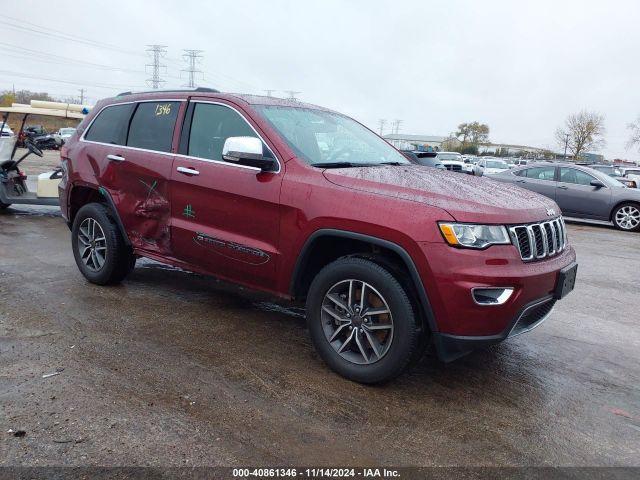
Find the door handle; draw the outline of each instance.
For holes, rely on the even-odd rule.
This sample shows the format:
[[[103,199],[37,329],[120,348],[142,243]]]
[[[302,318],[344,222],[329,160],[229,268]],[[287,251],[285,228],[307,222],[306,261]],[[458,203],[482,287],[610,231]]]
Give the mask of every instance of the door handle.
[[[559,189],[568,190],[568,187],[566,186],[558,186],[557,188]]]
[[[121,162],[125,161],[125,158],[119,155],[110,154],[106,156],[107,160]]]
[[[524,180],[517,180],[516,183],[526,183],[526,181]]]
[[[177,167],[177,171],[180,173],[187,175],[195,176],[199,175],[200,172],[197,170],[191,168],[183,167]]]

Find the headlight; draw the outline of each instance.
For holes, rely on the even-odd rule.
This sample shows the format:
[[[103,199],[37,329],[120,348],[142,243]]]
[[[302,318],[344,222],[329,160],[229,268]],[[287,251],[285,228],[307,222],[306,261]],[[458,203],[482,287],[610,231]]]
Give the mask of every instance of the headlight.
[[[482,249],[494,244],[509,244],[511,243],[505,226],[493,225],[459,224],[460,223],[439,223],[440,230],[447,243],[452,246],[469,248]]]

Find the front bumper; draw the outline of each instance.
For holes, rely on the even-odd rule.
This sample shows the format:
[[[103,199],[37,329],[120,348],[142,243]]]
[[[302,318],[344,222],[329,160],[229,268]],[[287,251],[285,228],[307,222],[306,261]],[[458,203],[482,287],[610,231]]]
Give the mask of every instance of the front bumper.
[[[506,339],[516,336],[529,331],[541,324],[550,314],[557,300],[552,296],[548,296],[539,300],[532,302],[524,307],[521,311],[512,321],[503,332],[496,335],[484,336],[466,336],[446,334],[437,332],[433,334],[433,341],[440,359],[445,362],[450,362],[466,354],[475,349],[502,342]]]
[[[420,243],[426,262],[419,266],[435,322],[432,328],[433,339],[441,359],[450,361],[479,346],[497,343],[511,336],[529,330],[541,322],[549,313],[558,297],[556,293],[561,272],[576,261],[575,251],[569,245],[561,254],[538,261],[523,262],[516,248],[512,245],[499,245],[483,250],[461,249],[453,248],[444,243]],[[493,305],[478,305],[471,294],[475,288],[512,288],[512,294],[504,303]]]

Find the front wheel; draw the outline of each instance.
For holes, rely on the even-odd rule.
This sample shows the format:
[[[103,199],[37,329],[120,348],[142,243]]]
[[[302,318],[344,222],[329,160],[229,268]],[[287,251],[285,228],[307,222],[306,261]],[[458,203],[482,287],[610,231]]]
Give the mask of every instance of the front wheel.
[[[621,230],[628,231],[640,231],[640,205],[631,203],[626,203],[617,207],[613,213],[612,218],[615,227]]]
[[[312,341],[321,358],[335,371],[346,378],[363,383],[377,383],[387,381],[401,374],[415,356],[420,346],[420,335],[412,305],[406,292],[396,278],[382,266],[367,259],[352,257],[346,257],[337,260],[323,268],[313,281],[307,296],[307,323]]]

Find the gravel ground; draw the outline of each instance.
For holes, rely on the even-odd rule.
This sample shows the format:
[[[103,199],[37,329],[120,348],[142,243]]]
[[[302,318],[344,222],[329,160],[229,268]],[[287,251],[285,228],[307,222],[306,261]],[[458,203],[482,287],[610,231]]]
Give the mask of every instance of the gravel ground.
[[[385,386],[369,387],[346,381],[328,370],[315,353],[308,338],[301,309],[201,276],[143,260],[123,285],[107,288],[88,284],[78,272],[71,253],[68,230],[55,209],[17,207],[0,214],[0,466],[83,465],[118,466],[308,465],[479,466],[564,465],[568,466],[640,465],[640,331],[638,308],[640,277],[640,236],[597,226],[569,225],[570,240],[576,248],[580,266],[576,290],[558,305],[549,319],[534,331],[445,365],[428,354],[412,372]]]

